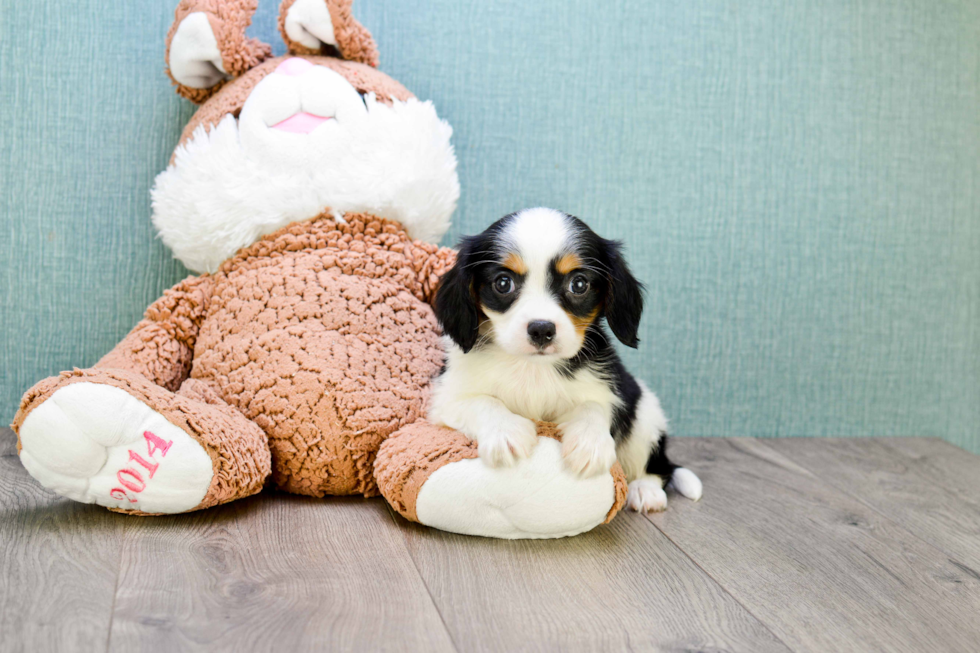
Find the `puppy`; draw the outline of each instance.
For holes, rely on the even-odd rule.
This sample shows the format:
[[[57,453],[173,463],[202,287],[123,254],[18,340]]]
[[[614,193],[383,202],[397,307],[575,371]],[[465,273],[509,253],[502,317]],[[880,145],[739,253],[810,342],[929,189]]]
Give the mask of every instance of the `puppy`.
[[[675,465],[666,457],[667,422],[656,396],[627,372],[612,346],[602,320],[622,343],[635,349],[643,302],[642,287],[623,260],[620,243],[601,238],[579,219],[548,208],[534,208],[503,217],[478,236],[463,238],[455,266],[442,277],[434,307],[447,340],[447,361],[434,386],[428,420],[457,429],[478,443],[479,455],[491,467],[507,467],[530,455],[537,442],[535,420],[557,422],[562,433],[562,452],[565,468],[583,477],[606,473],[617,458],[630,481],[627,505],[638,511],[662,511],[666,506],[665,486],[669,483],[685,497],[700,499],[702,484],[693,472]]]

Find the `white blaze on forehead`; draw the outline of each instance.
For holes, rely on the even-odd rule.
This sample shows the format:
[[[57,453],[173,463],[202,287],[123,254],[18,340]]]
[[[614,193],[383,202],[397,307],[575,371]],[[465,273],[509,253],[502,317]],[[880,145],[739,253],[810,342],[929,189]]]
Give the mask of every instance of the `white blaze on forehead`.
[[[578,238],[574,225],[568,216],[554,209],[534,208],[519,212],[504,226],[498,240],[501,254],[516,253],[521,259],[527,269],[516,300],[504,313],[498,314],[485,310],[493,325],[495,342],[511,354],[521,356],[540,353],[537,347],[528,340],[528,325],[535,321],[549,321],[555,325],[555,335],[545,353],[570,359],[582,344],[573,323],[552,290],[550,270],[554,259],[577,248]]]
[[[550,208],[533,208],[520,211],[504,229],[501,240],[505,249],[519,254],[529,269],[529,276],[537,276],[541,273],[546,274],[551,262],[556,256],[575,248],[576,238],[568,218],[565,214]]]

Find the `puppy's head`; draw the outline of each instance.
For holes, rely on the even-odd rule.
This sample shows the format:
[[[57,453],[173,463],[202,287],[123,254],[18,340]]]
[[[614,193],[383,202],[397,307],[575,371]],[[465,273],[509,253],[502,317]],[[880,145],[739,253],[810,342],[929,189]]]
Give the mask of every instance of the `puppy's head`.
[[[443,277],[436,297],[435,312],[446,334],[465,352],[492,342],[510,354],[551,360],[573,358],[582,347],[588,329],[604,317],[618,340],[631,347],[637,347],[637,331],[642,311],[642,288],[622,258],[620,243],[601,238],[579,219],[551,209],[537,208],[513,213],[497,221],[481,234],[463,239],[455,266]]]

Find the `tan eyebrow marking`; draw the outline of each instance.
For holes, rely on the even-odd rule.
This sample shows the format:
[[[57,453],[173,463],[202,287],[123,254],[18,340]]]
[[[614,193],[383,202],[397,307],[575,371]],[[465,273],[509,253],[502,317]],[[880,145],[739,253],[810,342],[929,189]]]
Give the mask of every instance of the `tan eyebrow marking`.
[[[582,260],[574,253],[568,253],[561,257],[555,264],[556,270],[561,274],[567,274],[573,270],[582,267]]]
[[[528,267],[522,258],[515,253],[510,253],[501,265],[520,275],[525,275],[528,271]]]

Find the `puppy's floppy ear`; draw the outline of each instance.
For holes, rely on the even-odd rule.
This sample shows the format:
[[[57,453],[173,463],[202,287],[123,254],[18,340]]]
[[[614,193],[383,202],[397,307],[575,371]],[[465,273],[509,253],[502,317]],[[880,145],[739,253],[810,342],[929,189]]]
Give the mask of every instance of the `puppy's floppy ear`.
[[[622,254],[622,243],[603,239],[603,245],[606,254],[607,280],[608,285],[604,307],[604,313],[607,323],[614,334],[622,343],[635,349],[639,342],[637,335],[643,308],[643,286],[631,273]]]
[[[475,241],[466,237],[461,244],[455,265],[441,278],[434,303],[434,312],[445,333],[466,353],[472,349],[478,339],[480,318],[473,281],[472,253]]]

